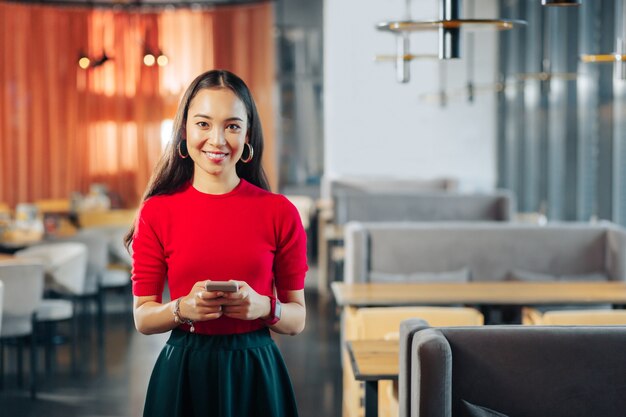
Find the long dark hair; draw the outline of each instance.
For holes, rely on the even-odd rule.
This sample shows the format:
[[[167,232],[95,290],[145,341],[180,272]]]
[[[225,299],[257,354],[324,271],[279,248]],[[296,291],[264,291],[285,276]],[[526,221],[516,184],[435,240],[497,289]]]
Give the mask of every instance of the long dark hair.
[[[261,164],[264,143],[261,123],[254,100],[248,87],[237,75],[225,70],[210,70],[198,76],[188,87],[179,105],[174,121],[172,139],[154,170],[146,190],[142,198],[142,202],[153,196],[174,193],[191,180],[194,172],[194,165],[191,158],[184,159],[179,156],[178,148],[185,137],[185,132],[188,110],[191,102],[198,92],[204,89],[228,88],[244,103],[247,112],[248,132],[248,140],[254,151],[254,157],[249,163],[238,161],[236,165],[237,176],[265,190],[270,189],[266,176]],[[134,231],[134,223],[124,238],[125,244],[128,250],[132,242]]]

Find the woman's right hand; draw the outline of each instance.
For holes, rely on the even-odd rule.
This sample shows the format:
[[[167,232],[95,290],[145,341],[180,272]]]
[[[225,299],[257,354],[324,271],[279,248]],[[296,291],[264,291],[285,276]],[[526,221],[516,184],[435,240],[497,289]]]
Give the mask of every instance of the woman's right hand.
[[[194,285],[188,295],[184,296],[181,301],[179,307],[179,315],[182,318],[194,321],[194,322],[212,320],[216,319],[222,316],[222,305],[225,300],[221,297],[225,294],[220,291],[205,291],[205,285],[206,281],[197,281]]]

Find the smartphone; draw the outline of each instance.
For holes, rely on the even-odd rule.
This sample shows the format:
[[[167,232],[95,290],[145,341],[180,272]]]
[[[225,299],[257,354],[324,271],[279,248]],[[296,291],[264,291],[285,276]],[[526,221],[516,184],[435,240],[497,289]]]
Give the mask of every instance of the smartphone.
[[[237,292],[239,288],[238,282],[233,281],[207,281],[205,285],[206,291],[212,291],[233,292]]]

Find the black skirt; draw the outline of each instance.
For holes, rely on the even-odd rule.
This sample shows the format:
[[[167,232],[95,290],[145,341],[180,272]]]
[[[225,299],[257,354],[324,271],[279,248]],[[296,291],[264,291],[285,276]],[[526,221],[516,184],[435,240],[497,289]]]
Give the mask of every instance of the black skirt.
[[[190,333],[175,329],[159,356],[150,379],[144,410],[144,417],[210,417],[297,417],[296,401],[290,379],[282,357],[267,328],[244,334],[210,336]]]

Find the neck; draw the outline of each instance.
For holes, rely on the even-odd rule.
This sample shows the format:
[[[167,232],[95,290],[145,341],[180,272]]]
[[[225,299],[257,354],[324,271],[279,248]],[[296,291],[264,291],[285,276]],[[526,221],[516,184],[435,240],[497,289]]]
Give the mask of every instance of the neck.
[[[192,180],[192,186],[200,192],[208,194],[225,194],[233,190],[240,182],[240,178],[235,174],[226,178],[218,177],[202,177],[195,175]]]

